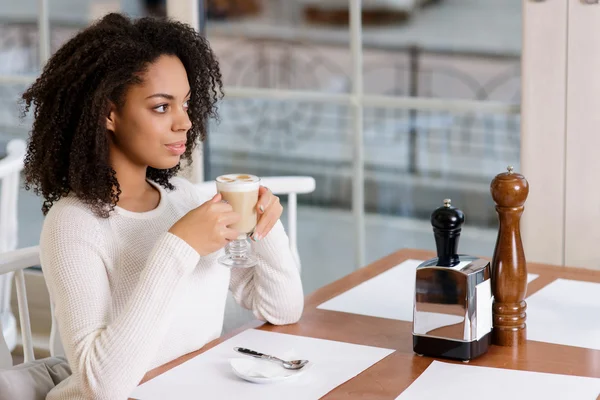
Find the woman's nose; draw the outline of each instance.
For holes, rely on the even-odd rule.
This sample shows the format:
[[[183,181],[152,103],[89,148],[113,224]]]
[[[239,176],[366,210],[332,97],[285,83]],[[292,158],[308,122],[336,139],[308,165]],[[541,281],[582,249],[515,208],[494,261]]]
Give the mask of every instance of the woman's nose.
[[[192,128],[192,124],[188,114],[187,110],[180,110],[177,117],[174,119],[173,126],[173,131],[186,131]]]

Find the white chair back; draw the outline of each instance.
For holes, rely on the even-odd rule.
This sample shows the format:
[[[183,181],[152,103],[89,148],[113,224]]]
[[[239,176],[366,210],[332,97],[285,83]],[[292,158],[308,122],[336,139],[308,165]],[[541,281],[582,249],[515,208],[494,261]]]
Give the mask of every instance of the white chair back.
[[[7,156],[0,160],[0,181],[1,185],[0,194],[0,253],[8,252],[17,248],[18,228],[17,209],[20,178],[20,174],[23,169],[26,144],[24,140],[16,139],[9,142],[7,146]],[[14,349],[17,343],[17,328],[15,318],[11,311],[11,292],[13,273],[0,275],[0,331],[10,352]]]
[[[39,248],[35,246],[4,253],[0,255],[0,276],[5,276],[8,274],[14,274],[21,331],[24,359],[25,363],[34,359],[32,336],[25,284],[24,269],[39,265]],[[2,335],[0,335],[0,368],[6,368],[12,366],[12,359],[9,348]],[[53,330],[56,328],[53,320]],[[51,345],[51,351],[55,347]]]

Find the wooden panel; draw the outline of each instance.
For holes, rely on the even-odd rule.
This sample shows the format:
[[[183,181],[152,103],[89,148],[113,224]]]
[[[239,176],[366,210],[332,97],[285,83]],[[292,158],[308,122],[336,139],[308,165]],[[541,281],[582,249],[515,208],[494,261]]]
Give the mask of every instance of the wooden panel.
[[[600,4],[588,5],[578,1],[569,1],[568,53],[567,129],[566,188],[566,227],[565,256],[566,264],[584,267],[600,269],[600,251],[598,244],[600,237],[600,158],[598,154],[600,147],[600,33],[598,29],[600,23]]]
[[[567,20],[567,0],[558,0],[539,2],[524,0],[523,5],[522,99],[521,162],[521,172],[530,182],[530,192],[522,219],[522,235],[526,258],[531,261],[560,265],[564,264],[564,215],[565,123]]]

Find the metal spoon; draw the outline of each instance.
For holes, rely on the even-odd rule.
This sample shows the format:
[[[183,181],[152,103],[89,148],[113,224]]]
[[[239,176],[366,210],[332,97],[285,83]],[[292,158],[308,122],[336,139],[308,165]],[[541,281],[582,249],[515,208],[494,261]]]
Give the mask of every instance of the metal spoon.
[[[259,352],[244,348],[236,347],[235,346],[234,350],[245,355],[251,356],[257,358],[280,363],[284,368],[291,370],[298,370],[304,367],[309,361],[307,360],[294,360],[288,361],[269,355],[264,354]]]

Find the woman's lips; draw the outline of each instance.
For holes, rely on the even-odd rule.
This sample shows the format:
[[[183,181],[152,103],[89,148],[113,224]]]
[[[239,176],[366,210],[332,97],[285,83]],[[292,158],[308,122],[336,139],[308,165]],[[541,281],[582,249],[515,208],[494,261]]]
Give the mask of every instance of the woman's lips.
[[[176,155],[180,155],[184,153],[186,149],[186,147],[185,142],[181,141],[183,142],[172,143],[172,144],[165,145],[169,150],[171,152]]]

